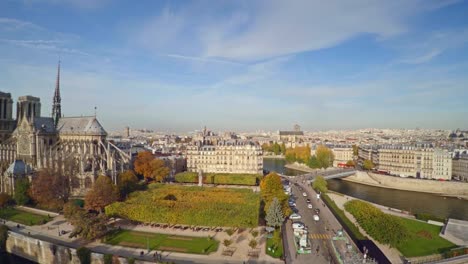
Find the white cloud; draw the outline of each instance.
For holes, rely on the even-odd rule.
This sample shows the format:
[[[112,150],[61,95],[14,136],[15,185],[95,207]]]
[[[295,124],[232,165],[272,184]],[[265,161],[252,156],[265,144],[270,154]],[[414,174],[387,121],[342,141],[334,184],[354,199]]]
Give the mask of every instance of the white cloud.
[[[441,53],[441,51],[436,49],[417,57],[412,58],[408,58],[400,60],[401,63],[410,64],[418,64],[425,63],[430,61]]]

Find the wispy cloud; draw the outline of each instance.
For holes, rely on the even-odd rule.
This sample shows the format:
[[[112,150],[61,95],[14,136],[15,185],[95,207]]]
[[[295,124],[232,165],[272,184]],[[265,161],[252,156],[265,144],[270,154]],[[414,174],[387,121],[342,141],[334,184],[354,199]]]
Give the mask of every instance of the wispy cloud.
[[[228,64],[235,65],[245,65],[245,64],[238,62],[231,61],[227,60],[218,59],[202,57],[190,56],[175,54],[166,54],[162,56],[164,56],[177,59],[184,60],[201,62],[214,63]]]
[[[430,52],[417,57],[412,58],[408,58],[400,60],[401,63],[410,64],[418,64],[425,63],[430,61],[441,53],[441,51],[436,49],[431,51]]]
[[[28,48],[32,48],[36,49],[49,51],[57,53],[65,53],[78,55],[85,56],[91,56],[89,53],[81,51],[77,49],[70,48],[58,46],[65,42],[58,40],[24,40],[4,39],[0,39],[0,43],[1,42],[21,47]]]

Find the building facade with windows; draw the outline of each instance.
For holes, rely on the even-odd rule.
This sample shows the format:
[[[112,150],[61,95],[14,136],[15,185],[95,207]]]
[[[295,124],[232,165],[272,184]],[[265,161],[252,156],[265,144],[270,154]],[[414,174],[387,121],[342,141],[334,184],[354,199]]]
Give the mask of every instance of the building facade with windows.
[[[263,174],[263,159],[261,146],[257,143],[251,141],[231,140],[218,141],[215,145],[203,140],[188,146],[186,151],[187,163],[187,170],[192,172],[223,173],[236,173],[259,174]]]

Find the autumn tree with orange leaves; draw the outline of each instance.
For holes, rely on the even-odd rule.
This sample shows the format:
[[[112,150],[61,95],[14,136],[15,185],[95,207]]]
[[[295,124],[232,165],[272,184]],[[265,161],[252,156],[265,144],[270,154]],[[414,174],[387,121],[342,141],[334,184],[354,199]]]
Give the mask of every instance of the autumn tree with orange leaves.
[[[137,157],[134,163],[135,172],[142,175],[147,179],[152,179],[159,182],[163,181],[165,177],[167,177],[170,171],[165,165],[164,160],[156,159],[150,152],[146,151],[144,152],[139,152]]]
[[[113,184],[110,178],[106,176],[100,175],[94,183],[92,188],[87,193],[85,197],[85,209],[90,210],[94,210],[99,212],[103,212],[105,207],[106,206],[118,200],[119,198],[119,191],[117,186]]]

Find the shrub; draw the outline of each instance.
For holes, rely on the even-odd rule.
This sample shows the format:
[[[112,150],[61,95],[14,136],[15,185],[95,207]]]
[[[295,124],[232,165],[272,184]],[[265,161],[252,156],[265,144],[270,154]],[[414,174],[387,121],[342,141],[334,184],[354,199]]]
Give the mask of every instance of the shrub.
[[[360,225],[368,234],[381,243],[389,245],[392,247],[396,247],[410,237],[411,235],[409,231],[400,218],[392,215],[385,214],[379,209],[368,203],[357,200],[353,200],[345,203],[345,209],[351,213],[356,219]]]
[[[90,264],[91,262],[91,250],[85,247],[81,247],[77,249],[76,253],[79,259],[81,264]]]
[[[232,236],[234,234],[234,230],[232,229],[227,229],[226,232],[229,236]]]
[[[253,249],[255,249],[256,248],[258,243],[257,242],[255,239],[251,239],[249,243],[249,246]]]
[[[424,221],[426,221],[426,222],[430,220],[444,223],[445,221],[445,219],[439,217],[426,213],[419,213],[415,214],[416,219]]]
[[[256,230],[252,230],[254,231],[251,231],[252,236],[255,238],[258,236],[259,232]]]
[[[135,259],[133,257],[129,257],[128,259],[127,257],[127,263],[130,264],[134,264],[135,263]]]
[[[9,230],[7,226],[5,225],[0,225],[0,252],[2,252],[6,250],[6,244],[8,237],[8,230]]]
[[[181,183],[197,183],[198,181],[198,173],[194,172],[181,172],[183,173],[179,173],[174,176],[176,182]]]
[[[215,184],[236,185],[247,185],[252,186],[256,185],[258,175],[254,174],[216,174],[214,177],[214,182]]]
[[[226,239],[223,241],[223,245],[226,247],[229,247],[232,243],[232,241],[228,239]]]
[[[10,195],[9,195],[6,193],[0,193],[0,208],[2,208],[9,205],[11,203],[11,199]]]
[[[112,264],[113,262],[113,255],[111,254],[104,254],[104,264]]]

